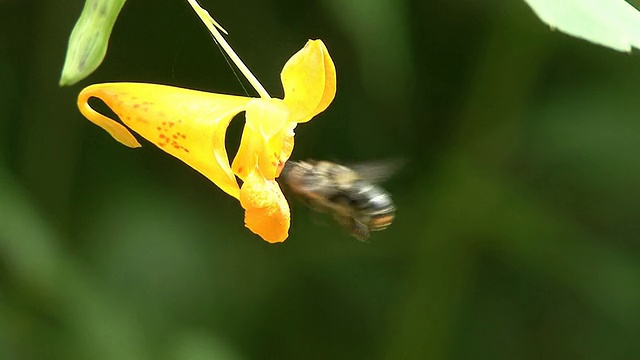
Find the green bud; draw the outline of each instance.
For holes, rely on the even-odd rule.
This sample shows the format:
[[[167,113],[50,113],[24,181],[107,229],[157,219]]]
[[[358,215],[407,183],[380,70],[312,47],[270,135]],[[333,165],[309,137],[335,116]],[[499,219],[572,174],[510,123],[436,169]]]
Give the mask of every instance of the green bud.
[[[79,18],[70,36],[65,60],[59,84],[61,86],[67,86],[72,85],[83,79],[93,72],[101,63],[106,53],[108,45],[108,41],[115,21],[126,0],[86,0],[85,5]]]

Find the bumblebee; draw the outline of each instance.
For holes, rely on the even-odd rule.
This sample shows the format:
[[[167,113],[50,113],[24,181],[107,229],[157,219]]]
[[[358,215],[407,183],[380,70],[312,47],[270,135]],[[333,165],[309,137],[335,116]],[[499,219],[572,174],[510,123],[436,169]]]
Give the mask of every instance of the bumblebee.
[[[390,194],[376,184],[390,175],[394,167],[387,163],[373,164],[364,164],[350,167],[326,161],[288,161],[284,167],[281,177],[289,189],[311,207],[316,210],[329,213],[356,238],[361,241],[367,241],[371,231],[380,231],[386,229],[393,221],[396,209]]]

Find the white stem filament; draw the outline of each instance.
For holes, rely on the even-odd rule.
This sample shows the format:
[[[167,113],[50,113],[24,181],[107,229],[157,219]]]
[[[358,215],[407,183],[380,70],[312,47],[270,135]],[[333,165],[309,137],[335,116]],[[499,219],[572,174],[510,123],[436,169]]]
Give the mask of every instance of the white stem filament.
[[[227,31],[212,18],[208,11],[201,7],[196,0],[187,0],[196,13],[211,33],[241,72],[247,79],[257,92],[261,98],[270,98],[270,96],[266,90],[234,51],[224,38],[220,31],[228,35]]]

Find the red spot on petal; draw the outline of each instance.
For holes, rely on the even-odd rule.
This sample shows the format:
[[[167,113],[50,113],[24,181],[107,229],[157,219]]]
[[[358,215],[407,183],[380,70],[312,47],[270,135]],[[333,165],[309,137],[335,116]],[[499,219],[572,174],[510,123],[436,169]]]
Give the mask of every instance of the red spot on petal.
[[[170,121],[169,123],[169,127],[171,127],[175,125],[175,123]]]
[[[186,135],[182,134],[184,135],[181,135],[182,139],[186,139]]]
[[[238,172],[239,174],[243,172],[243,168],[241,165],[238,169]]]
[[[189,149],[185,148],[183,148],[184,151],[188,153],[190,152]]]
[[[159,125],[157,128],[158,131],[161,131],[162,129]]]
[[[167,137],[163,134],[160,134],[159,137],[161,138],[165,138]]]
[[[134,108],[138,108],[141,106],[138,104],[134,104],[133,106]]]

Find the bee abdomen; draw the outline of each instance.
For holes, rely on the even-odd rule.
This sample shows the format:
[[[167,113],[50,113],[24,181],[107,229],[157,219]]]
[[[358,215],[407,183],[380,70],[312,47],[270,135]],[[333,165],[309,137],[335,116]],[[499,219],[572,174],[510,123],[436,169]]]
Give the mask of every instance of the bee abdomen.
[[[393,221],[396,209],[390,195],[381,188],[374,185],[370,185],[361,187],[359,192],[352,197],[351,205],[364,219],[368,219],[367,223],[370,231],[378,231],[386,229]]]
[[[396,210],[389,194],[383,193],[369,200],[372,204],[368,215],[370,216],[369,227],[371,231],[378,231],[386,229],[394,220]]]

